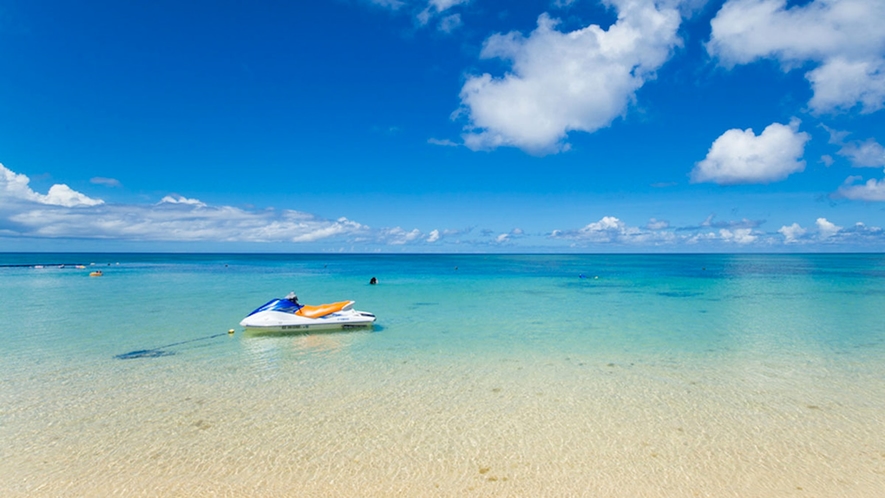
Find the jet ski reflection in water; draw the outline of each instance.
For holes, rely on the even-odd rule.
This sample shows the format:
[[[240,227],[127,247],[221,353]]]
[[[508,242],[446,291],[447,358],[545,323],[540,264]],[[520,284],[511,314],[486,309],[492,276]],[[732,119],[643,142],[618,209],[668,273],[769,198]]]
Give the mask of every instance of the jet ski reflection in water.
[[[374,314],[353,309],[354,301],[344,301],[314,306],[300,304],[294,292],[290,292],[284,299],[274,299],[256,309],[239,323],[247,330],[266,332],[292,332],[357,328],[372,326],[376,319]]]

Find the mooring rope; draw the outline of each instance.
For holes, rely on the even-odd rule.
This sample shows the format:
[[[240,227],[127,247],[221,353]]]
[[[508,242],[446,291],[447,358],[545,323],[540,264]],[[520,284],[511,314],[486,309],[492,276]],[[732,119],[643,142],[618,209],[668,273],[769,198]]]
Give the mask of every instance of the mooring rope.
[[[151,358],[172,355],[176,353],[165,349],[185,344],[212,339],[218,337],[230,335],[230,331],[226,333],[219,333],[204,337],[187,340],[169,344],[151,349],[137,350],[122,354],[116,355],[113,358],[124,360],[124,359],[147,358]]]

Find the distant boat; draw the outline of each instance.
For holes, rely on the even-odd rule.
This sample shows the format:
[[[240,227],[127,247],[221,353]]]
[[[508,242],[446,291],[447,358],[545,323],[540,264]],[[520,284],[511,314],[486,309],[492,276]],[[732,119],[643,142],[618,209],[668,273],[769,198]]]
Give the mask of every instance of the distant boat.
[[[89,276],[92,277],[99,277],[103,275],[103,274],[101,270],[97,270],[97,271],[90,272]]]

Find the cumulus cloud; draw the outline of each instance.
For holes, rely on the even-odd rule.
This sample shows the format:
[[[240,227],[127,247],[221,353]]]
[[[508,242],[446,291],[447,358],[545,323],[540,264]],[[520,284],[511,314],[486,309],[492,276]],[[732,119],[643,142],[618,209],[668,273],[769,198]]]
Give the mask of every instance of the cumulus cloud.
[[[863,178],[856,176],[850,176],[845,182],[836,192],[834,196],[854,200],[880,202],[885,201],[885,180],[870,179],[864,183],[860,184],[855,183]]]
[[[669,222],[665,220],[658,220],[654,218],[651,218],[646,226],[650,230],[661,230],[669,228]]]
[[[510,232],[504,233],[499,234],[494,240],[494,244],[504,244],[512,241],[513,239],[521,237],[525,235],[524,231],[519,228],[513,228]]]
[[[726,229],[720,229],[719,234],[722,241],[740,244],[749,244],[756,241],[758,237],[752,234],[752,229],[746,228],[741,229],[730,230]]]
[[[840,235],[844,236],[852,241],[865,242],[872,242],[878,244],[882,242],[883,235],[885,235],[885,231],[881,227],[871,226],[873,227],[867,226],[863,223],[857,222],[854,226],[846,228],[840,231]]]
[[[319,219],[306,213],[285,210],[279,213],[273,211],[251,212],[228,206],[204,207],[184,204],[165,209],[148,206],[116,205],[99,209],[72,211],[61,210],[33,209],[13,215],[8,219],[20,227],[21,235],[44,237],[111,238],[129,240],[180,241],[311,242],[339,235],[359,233],[364,227],[358,223],[342,218],[335,221]]]
[[[393,228],[383,229],[380,233],[380,239],[384,242],[390,245],[404,245],[408,243],[416,241],[423,237],[423,234],[418,228],[408,231],[400,227],[395,227]]]
[[[805,161],[801,160],[806,142],[810,139],[810,135],[804,132],[798,132],[799,121],[794,119],[787,125],[777,123],[769,124],[758,137],[751,129],[742,130],[730,129],[714,141],[705,159],[697,163],[691,174],[691,180],[696,183],[709,182],[725,185],[759,183],[767,183],[782,180],[791,174],[804,170]]]
[[[609,241],[627,237],[632,234],[638,233],[638,229],[627,227],[625,223],[616,217],[610,216],[606,216],[596,222],[590,223],[578,231],[577,236],[583,239],[601,241]]]
[[[64,184],[56,184],[51,186],[48,192],[45,196],[38,195],[39,202],[49,205],[54,205],[68,207],[95,206],[103,204],[104,200],[94,199],[72,189]]]
[[[766,58],[778,60],[787,71],[812,61],[817,67],[805,74],[814,92],[808,105],[817,113],[847,110],[860,104],[862,112],[872,112],[881,108],[885,102],[885,26],[885,3],[880,0],[815,0],[800,6],[787,7],[787,0],[728,0],[711,22],[712,34],[706,50],[727,67]]]
[[[710,218],[699,226],[683,227],[670,227],[669,223],[652,220],[643,228],[630,226],[615,216],[605,216],[598,221],[591,223],[577,230],[555,230],[550,234],[549,238],[571,240],[581,244],[614,245],[638,246],[643,245],[657,246],[686,244],[691,245],[702,243],[747,245],[762,242],[761,234],[756,233],[755,228],[759,223],[747,220],[724,222],[713,224]],[[712,232],[710,228],[720,228]]]
[[[159,202],[148,204],[105,204],[91,199],[62,185],[54,185],[45,196],[28,188],[29,178],[0,166],[0,233],[7,237],[105,239],[137,241],[200,242],[279,242],[302,243],[341,240],[362,244],[394,246],[437,243],[447,237],[466,233],[471,230],[434,230],[426,235],[418,229],[407,230],[400,227],[375,229],[344,217],[333,220],[321,218],[309,213],[286,209],[244,209],[230,206],[214,205],[177,194],[165,195]],[[517,236],[523,232],[516,228],[508,235]]]
[[[869,227],[859,221],[852,226],[845,228],[838,226],[824,218],[818,218],[815,223],[816,231],[807,230],[796,223],[789,226],[783,226],[778,232],[784,235],[784,244],[818,244],[837,245],[842,244],[859,245],[872,244],[881,245],[885,231],[879,227]]]
[[[206,204],[196,199],[189,199],[179,195],[172,194],[170,195],[164,196],[158,204],[184,204],[193,206],[198,207],[206,207]]]
[[[444,240],[449,240],[453,238],[457,238],[456,243],[460,243],[461,241],[460,237],[469,234],[473,229],[472,227],[464,229],[442,229],[444,230],[435,229],[430,232],[424,240],[427,243],[435,243]],[[484,232],[483,235],[487,235]]]
[[[14,224],[19,235],[34,237],[55,237],[100,238],[130,240],[175,241],[311,242],[339,235],[357,234],[366,229],[361,224],[343,218],[334,221],[319,219],[309,214],[289,210],[278,212],[271,210],[253,212],[227,206],[204,207],[187,204],[165,204],[152,206],[138,205],[114,205],[76,210],[32,208],[12,215],[7,219]]]
[[[702,247],[708,250],[725,250],[732,251],[739,246],[741,251],[764,249],[768,250],[780,244],[791,244],[807,246],[860,246],[879,247],[885,240],[885,230],[878,227],[869,227],[860,222],[848,228],[838,226],[824,218],[817,218],[814,229],[805,229],[797,223],[782,226],[775,232],[768,232],[759,228],[760,222],[746,220],[714,222],[709,218],[698,226],[664,227],[654,230],[647,227],[632,227],[613,216],[607,216],[578,230],[554,230],[548,238],[571,241],[572,247],[591,246],[661,248]]]
[[[872,138],[871,138],[863,142],[857,141],[846,143],[838,153],[838,154],[848,158],[853,167],[885,167],[885,148]]]
[[[821,239],[826,239],[835,235],[842,230],[842,227],[837,226],[825,218],[818,218],[816,221],[816,225],[818,229],[818,234]]]
[[[796,223],[791,224],[793,225],[787,226],[783,226],[777,231],[784,236],[784,243],[788,244],[796,242],[808,231]]]
[[[661,235],[668,232],[644,231],[637,227],[630,227],[617,217],[611,216],[605,216],[598,221],[590,223],[577,230],[555,230],[550,234],[550,238],[557,239],[568,239],[592,243],[626,243],[651,242],[663,240]]]
[[[325,220],[306,213],[290,210],[275,210],[251,211],[228,206],[211,206],[198,200],[172,194],[164,197],[159,203],[147,205],[134,205],[108,204],[75,191],[64,185],[53,185],[45,195],[33,191],[29,186],[29,177],[16,173],[0,165],[0,222],[6,235],[17,236],[63,238],[67,237],[163,241],[232,241],[273,242],[277,241],[308,242],[344,235],[354,236],[368,232],[368,227],[347,219]]]
[[[831,246],[835,245],[880,247],[885,240],[885,230],[879,227],[868,226],[860,222],[848,227],[840,227],[824,218],[818,218],[815,223],[816,231],[807,230],[794,223],[790,226],[784,226],[778,231],[784,236],[784,244],[802,244],[807,245],[818,244]]]
[[[14,173],[0,163],[0,193],[4,194],[0,199],[0,203],[5,202],[28,201],[40,204],[68,207],[85,207],[101,205],[105,201],[91,198],[70,188],[64,184],[56,184],[51,186],[47,194],[40,194],[32,190],[29,185],[30,180],[26,175]]]
[[[475,150],[512,146],[537,154],[556,152],[569,149],[564,140],[570,131],[592,132],[610,125],[613,120],[624,114],[636,91],[651,79],[681,41],[677,34],[681,19],[675,2],[657,3],[653,0],[611,0],[611,4],[618,10],[618,21],[606,30],[595,24],[569,33],[556,30],[558,22],[545,13],[538,18],[536,29],[527,37],[517,32],[493,35],[484,42],[481,58],[498,58],[509,62],[512,69],[502,77],[494,77],[488,73],[468,78],[461,90],[461,108],[455,115],[465,115],[469,121],[463,138],[465,145]]]

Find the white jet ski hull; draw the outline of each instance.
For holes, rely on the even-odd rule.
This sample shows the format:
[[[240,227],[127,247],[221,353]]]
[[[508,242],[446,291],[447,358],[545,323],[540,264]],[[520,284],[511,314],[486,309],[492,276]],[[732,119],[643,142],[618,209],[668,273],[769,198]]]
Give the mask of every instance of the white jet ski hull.
[[[314,318],[299,315],[289,311],[281,311],[273,308],[272,301],[243,319],[239,324],[248,331],[273,332],[301,332],[372,327],[377,318],[371,313],[354,310],[351,302],[338,311]]]

